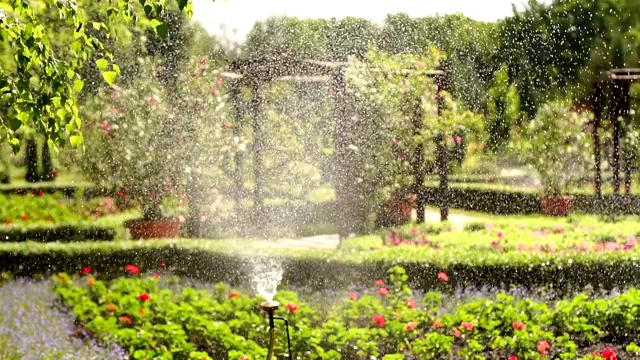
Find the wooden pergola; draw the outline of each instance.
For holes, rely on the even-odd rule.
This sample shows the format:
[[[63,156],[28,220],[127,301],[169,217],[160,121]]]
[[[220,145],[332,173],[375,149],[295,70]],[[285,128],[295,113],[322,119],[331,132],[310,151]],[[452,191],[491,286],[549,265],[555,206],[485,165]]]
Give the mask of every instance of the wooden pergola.
[[[285,56],[281,57],[233,61],[222,76],[230,81],[230,94],[236,119],[239,123],[243,115],[239,99],[243,86],[252,89],[252,97],[249,110],[252,120],[253,142],[252,146],[254,186],[252,197],[254,205],[254,225],[261,226],[265,196],[263,186],[263,149],[265,145],[262,130],[264,119],[262,111],[262,101],[259,90],[262,85],[276,81],[290,81],[299,83],[312,82],[329,82],[335,101],[331,116],[336,123],[334,136],[335,142],[334,183],[336,195],[337,211],[336,218],[345,220],[340,229],[343,235],[359,231],[358,224],[348,223],[363,216],[358,208],[358,194],[353,191],[356,175],[351,162],[356,161],[349,149],[354,110],[347,94],[345,78],[346,62],[330,62],[307,59],[298,59]],[[424,182],[426,172],[422,147],[418,147],[413,155],[412,171],[415,179],[412,190],[417,196],[418,221],[423,221],[426,205]],[[439,151],[439,170],[441,181],[441,218],[446,221],[448,214],[448,157],[446,152]],[[241,152],[236,152],[234,156],[235,168],[232,174],[235,184],[243,184],[240,168],[243,161]],[[445,73],[441,71],[419,71],[427,77],[435,78],[439,90],[444,84]],[[422,130],[421,110],[417,108],[413,119],[414,133],[419,134]],[[234,193],[234,199],[238,205],[243,197],[240,189]],[[234,136],[241,136],[241,127],[234,126]],[[405,70],[406,75],[418,70]],[[443,105],[439,101],[438,116]]]
[[[640,81],[640,68],[618,68],[605,71],[601,74],[599,79],[595,82],[591,102],[591,109],[594,115],[593,132],[595,167],[594,181],[596,198],[600,202],[602,198],[601,144],[598,131],[602,125],[606,100],[610,101],[609,110],[613,141],[613,155],[611,167],[613,171],[612,182],[613,192],[612,205],[616,205],[619,199],[621,190],[621,176],[624,171],[625,197],[630,195],[630,191],[632,180],[632,169],[628,161],[624,161],[624,169],[621,165],[621,155],[625,155],[620,143],[622,128],[621,119],[627,118],[630,113],[630,86],[632,82]]]

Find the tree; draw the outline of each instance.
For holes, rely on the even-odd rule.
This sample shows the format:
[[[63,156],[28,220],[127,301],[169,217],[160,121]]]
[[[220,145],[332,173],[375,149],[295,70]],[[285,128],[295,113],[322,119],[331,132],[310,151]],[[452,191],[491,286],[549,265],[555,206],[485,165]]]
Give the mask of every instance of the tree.
[[[166,36],[169,30],[168,25],[154,18],[165,12],[165,2],[161,0],[142,0],[135,7],[126,0],[109,0],[103,11],[105,21],[90,21],[83,7],[78,7],[75,2],[48,0],[44,2],[47,9],[58,17],[66,30],[73,29],[73,38],[66,48],[72,56],[59,56],[60,51],[53,47],[48,25],[39,19],[30,1],[17,0],[10,3],[10,9],[0,9],[0,41],[7,55],[14,59],[13,66],[0,68],[0,107],[9,109],[0,119],[14,151],[20,150],[20,142],[15,132],[25,126],[34,128],[47,135],[50,144],[61,145],[65,143],[65,135],[69,135],[69,142],[74,146],[82,145],[83,139],[81,130],[82,120],[78,112],[77,98],[85,83],[78,73],[94,52],[99,51],[105,55],[97,63],[103,78],[108,84],[113,84],[120,71],[120,67],[114,63],[102,40],[89,29],[104,30],[111,36],[117,36],[111,30],[109,24],[119,18],[129,23],[139,20],[138,12],[143,12],[149,23],[160,36]],[[187,0],[176,0],[177,7],[191,15],[191,3]]]
[[[511,128],[519,119],[519,98],[515,86],[509,83],[508,73],[506,65],[503,65],[501,69],[497,72],[492,86],[489,90],[487,102],[488,104],[487,108],[486,125],[488,133],[487,149],[493,152],[497,152],[503,149],[508,142]]]

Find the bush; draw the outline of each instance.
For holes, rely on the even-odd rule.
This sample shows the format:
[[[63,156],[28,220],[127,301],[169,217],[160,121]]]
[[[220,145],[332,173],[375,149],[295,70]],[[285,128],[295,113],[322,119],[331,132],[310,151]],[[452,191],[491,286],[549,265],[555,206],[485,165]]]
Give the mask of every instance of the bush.
[[[624,351],[627,345],[632,352],[636,347],[631,342],[640,335],[640,324],[637,315],[640,310],[640,291],[634,290],[606,299],[595,299],[580,295],[553,305],[527,298],[517,299],[502,293],[494,297],[463,301],[435,292],[417,296],[408,285],[406,272],[399,266],[386,272],[387,281],[377,280],[373,288],[374,277],[369,277],[367,290],[357,293],[345,290],[338,299],[316,306],[304,302],[292,291],[279,291],[275,299],[282,304],[275,315],[287,317],[291,330],[291,348],[294,358],[352,360],[367,358],[398,359],[435,359],[504,358],[516,356],[520,359],[544,359],[549,358],[576,359],[580,356],[594,360],[593,351],[616,353],[623,358],[630,359],[632,355]],[[55,276],[56,288],[64,303],[95,336],[106,341],[114,339],[135,358],[150,358],[159,355],[159,349],[170,349],[174,358],[231,359],[263,358],[266,354],[268,321],[259,305],[263,298],[246,295],[221,284],[201,290],[186,286],[156,265],[154,276],[141,275],[136,265],[131,264],[119,270],[121,276],[127,271],[131,274],[108,283],[90,276],[93,269],[85,267],[81,285],[76,285],[66,273]],[[286,339],[280,330],[276,345],[276,356],[286,353]],[[445,275],[439,274],[441,281],[446,281]]]
[[[98,227],[87,225],[44,225],[24,227],[4,227],[0,228],[0,242],[23,242],[27,241],[48,242],[73,242],[97,240],[113,240],[117,235],[117,230],[112,227]]]
[[[390,266],[401,265],[408,271],[410,286],[426,290],[432,289],[453,292],[458,288],[473,286],[485,286],[505,288],[516,286],[531,288],[550,285],[560,294],[588,286],[605,289],[624,288],[640,285],[640,264],[637,251],[591,251],[569,250],[562,254],[539,251],[497,251],[489,246],[475,249],[471,246],[443,246],[439,248],[407,246],[389,247],[373,251],[326,251],[316,250],[292,252],[287,256],[277,255],[281,249],[253,248],[247,241],[233,240],[222,242],[207,240],[151,240],[143,242],[135,241],[91,242],[63,244],[11,243],[0,244],[0,270],[23,276],[61,271],[76,272],[88,263],[107,278],[119,275],[114,269],[134,262],[143,270],[156,267],[159,262],[171,263],[177,273],[207,281],[224,281],[233,284],[247,283],[251,279],[252,263],[268,254],[284,268],[283,284],[308,287],[314,289],[339,289],[363,283],[372,277],[381,277]],[[449,274],[451,280],[446,284],[437,282],[434,277],[441,270]]]

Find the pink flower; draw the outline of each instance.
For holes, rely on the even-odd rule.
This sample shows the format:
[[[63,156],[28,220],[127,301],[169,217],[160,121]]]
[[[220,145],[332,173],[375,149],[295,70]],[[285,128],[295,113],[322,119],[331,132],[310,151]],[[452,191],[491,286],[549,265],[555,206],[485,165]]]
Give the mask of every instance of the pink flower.
[[[500,245],[501,244],[497,241],[492,241],[491,244],[492,247],[495,248],[499,247]]]
[[[499,231],[497,234],[497,237],[500,239],[502,239],[504,236],[503,232]]]
[[[127,316],[124,315],[119,317],[119,321],[123,323],[128,324],[132,322],[132,319],[128,316]]]
[[[410,298],[406,300],[405,303],[410,309],[415,309],[416,307],[415,301],[411,298]]]
[[[508,360],[518,360],[517,356],[513,355],[509,357]]]
[[[602,353],[602,357],[606,360],[618,360],[617,355],[614,349],[612,348],[606,348],[608,349],[604,349]]]
[[[160,279],[160,275],[158,273],[154,273],[153,275],[154,279],[158,280]]]
[[[513,326],[513,329],[516,330],[525,331],[526,329],[526,324],[525,326],[524,322],[519,321],[515,321],[512,326]]]
[[[488,222],[484,224],[484,226],[486,230],[490,230],[494,229],[495,226],[492,223],[488,223]]]
[[[556,225],[555,232],[556,233],[562,233],[564,232],[564,228],[563,227],[558,225],[557,227]]]
[[[463,328],[467,331],[471,331],[473,328],[473,324],[469,322],[462,322],[461,325],[462,329]]]
[[[417,235],[417,230],[414,228],[413,227],[410,231],[412,235]]]
[[[411,331],[417,328],[417,323],[413,322],[410,322],[406,324],[404,328],[404,331],[407,332]]]
[[[544,356],[545,356],[549,348],[551,347],[549,343],[545,340],[544,340],[539,343],[538,342],[537,348],[541,355]]]
[[[290,303],[286,305],[286,309],[291,313],[294,313],[298,312],[299,308],[297,305]]]
[[[358,300],[358,295],[354,292],[350,292],[349,295],[350,298],[354,301]]]
[[[528,249],[527,248],[527,246],[525,244],[521,243],[519,243],[516,248],[516,249],[520,251]]]
[[[439,272],[437,276],[440,281],[447,282],[449,281],[447,274],[441,271],[442,272]]]
[[[384,327],[385,325],[385,319],[383,316],[379,315],[374,315],[372,321],[373,319],[373,323],[374,323],[380,327]]]
[[[138,267],[134,265],[126,265],[125,268],[125,270],[132,274],[136,275],[140,273],[140,271]]]
[[[461,332],[456,328],[453,329],[454,335],[452,335],[456,338],[459,338],[461,336]]]
[[[377,294],[383,297],[387,297],[389,294],[389,290],[387,288],[383,287],[377,290]]]
[[[442,323],[438,320],[435,320],[433,326],[434,328],[438,329],[442,327]]]
[[[521,223],[522,224],[518,224],[518,228],[520,229],[524,229],[525,227],[525,225]]]
[[[379,279],[375,281],[375,285],[379,287],[385,286],[384,285],[384,284],[383,280]]]
[[[455,136],[455,143],[458,145],[460,145],[462,141],[462,138],[459,136]]]
[[[632,235],[627,238],[627,244],[630,246],[635,246],[637,243],[636,237]]]

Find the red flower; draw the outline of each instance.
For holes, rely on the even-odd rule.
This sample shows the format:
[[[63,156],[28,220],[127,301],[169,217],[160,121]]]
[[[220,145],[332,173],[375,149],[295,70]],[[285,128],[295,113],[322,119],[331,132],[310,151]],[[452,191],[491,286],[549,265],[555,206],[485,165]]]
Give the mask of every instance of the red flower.
[[[226,122],[223,122],[222,126],[224,129],[228,129],[232,126],[231,125],[230,123],[225,121]]]
[[[606,360],[618,360],[617,355],[614,349],[612,348],[607,348],[602,351],[602,357]]]
[[[153,106],[156,102],[156,101],[155,97],[152,96],[147,99],[147,102],[149,106]]]
[[[354,292],[350,292],[349,295],[350,298],[355,301],[358,300],[358,295]]]
[[[120,322],[128,324],[132,322],[132,320],[129,316],[123,315],[119,317],[119,320]]]
[[[158,280],[160,279],[160,275],[158,273],[154,273],[153,275],[154,279]]]
[[[417,323],[413,322],[410,322],[406,324],[404,328],[404,331],[407,332],[411,331],[417,328]]]
[[[539,343],[538,342],[537,348],[541,355],[545,356],[549,348],[551,347],[549,343],[545,340],[544,340]]]
[[[435,320],[433,326],[434,328],[438,329],[442,327],[442,323],[438,320]]]
[[[213,91],[211,92],[213,96],[217,96],[219,95],[219,91],[217,87],[215,87],[211,90]]]
[[[515,321],[512,325],[514,330],[526,331],[526,326],[523,322],[519,321]]]
[[[90,273],[91,273],[92,269],[93,268],[86,266],[88,267],[83,267],[81,273],[83,274],[81,275],[86,275]]]
[[[454,335],[455,338],[459,338],[461,335],[460,331],[456,328],[453,329]]]
[[[502,233],[501,231],[497,233],[498,238],[501,239],[504,237],[503,231]]]
[[[89,278],[87,279],[87,283],[89,286],[93,286],[94,284],[94,280],[93,278]]]
[[[286,309],[290,311],[288,312],[294,313],[298,312],[299,308],[297,305],[290,303],[286,305]]]
[[[21,214],[21,218],[23,221],[27,221],[28,220],[28,216],[23,214],[22,216]]]
[[[508,360],[518,360],[517,356],[513,355],[509,357]]]
[[[165,270],[166,266],[165,262],[160,262],[160,266],[163,270],[164,268]]]
[[[44,191],[41,189],[40,189],[37,194],[38,196],[42,196],[44,195]]]
[[[447,282],[449,281],[447,274],[441,271],[442,272],[439,272],[437,276],[440,281]]]
[[[249,360],[249,358],[244,356],[242,356],[237,359],[239,360]]]
[[[240,298],[240,295],[239,294],[235,292],[231,292],[228,296],[228,298],[232,299],[233,298]]]
[[[416,307],[415,301],[412,299],[410,298],[406,300],[405,303],[410,309],[415,309]]]
[[[140,271],[138,267],[134,265],[126,265],[124,269],[132,274],[136,275],[140,273]]]
[[[385,297],[389,295],[389,291],[388,289],[383,287],[383,288],[378,289],[377,292],[378,295]]]
[[[62,282],[66,282],[67,278],[66,274],[60,274],[59,276]]]
[[[461,327],[465,329],[467,331],[472,331],[473,327],[473,324],[469,322],[462,322],[461,325]]]
[[[142,308],[140,308],[139,311],[140,315],[144,316],[145,314],[145,310]]]
[[[380,327],[384,327],[385,325],[385,319],[383,316],[379,315],[375,315],[374,317],[373,315],[373,322]]]
[[[111,304],[107,306],[107,310],[110,312],[115,312],[116,310],[116,306],[113,304]]]
[[[383,280],[378,279],[378,280],[375,281],[375,285],[379,287],[385,286],[384,285],[384,284]]]
[[[12,220],[9,219],[5,221],[5,225],[12,225]]]
[[[138,300],[143,301],[148,301],[150,299],[150,295],[147,293],[142,293],[137,296],[137,298]]]

